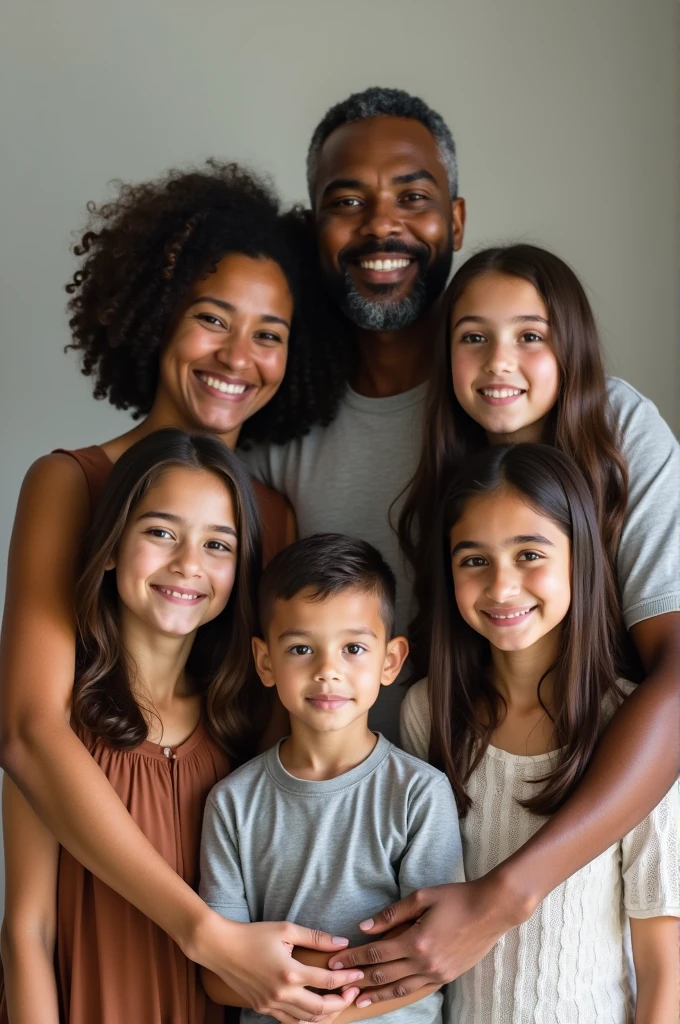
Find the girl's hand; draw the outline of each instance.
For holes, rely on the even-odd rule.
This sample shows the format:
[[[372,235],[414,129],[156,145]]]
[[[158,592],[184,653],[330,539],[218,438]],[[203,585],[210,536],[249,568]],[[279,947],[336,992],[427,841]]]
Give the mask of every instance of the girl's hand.
[[[318,1021],[326,1016],[338,1014],[348,1006],[360,992],[355,983],[363,977],[363,972],[355,968],[339,971],[304,965],[292,959],[293,946],[301,946],[331,953],[348,944],[346,939],[335,939],[326,933],[285,922],[244,924],[228,921],[212,913],[208,928],[198,943],[206,949],[206,955],[195,954],[194,958],[216,974],[243,999],[244,1004],[285,1024],[296,1024],[300,1021]],[[310,991],[307,987],[331,991],[345,986],[345,992],[323,995]]]
[[[412,922],[409,928],[396,938],[375,942],[337,954],[331,958],[330,967],[347,968],[367,965],[365,983],[376,986],[362,991],[362,999],[369,996],[373,1002],[404,997],[429,984],[441,985],[451,981],[475,965],[509,929],[531,916],[532,909],[526,906],[518,913],[515,896],[506,891],[500,874],[492,873],[475,881],[449,884],[419,890],[378,914],[374,920],[362,923],[361,927],[368,935],[381,933],[395,925]]]

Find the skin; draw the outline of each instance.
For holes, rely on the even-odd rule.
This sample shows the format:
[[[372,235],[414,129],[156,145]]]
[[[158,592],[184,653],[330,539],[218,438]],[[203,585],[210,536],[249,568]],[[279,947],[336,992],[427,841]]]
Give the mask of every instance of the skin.
[[[548,311],[542,298],[530,282],[491,271],[472,280],[452,312],[451,356],[454,392],[463,409],[493,437],[495,443],[509,443],[540,440],[545,419],[557,400],[559,388],[559,368],[551,343],[551,331]],[[516,393],[506,397],[495,397],[493,392],[503,394],[510,390]]]
[[[369,940],[366,945],[331,958],[331,965],[366,967],[367,980],[375,985],[370,995],[376,1002],[413,992],[423,983],[451,981],[481,960],[505,932],[529,919],[538,904],[559,884],[633,829],[657,805],[680,773],[680,746],[677,723],[680,719],[680,613],[674,612],[649,618],[632,626],[630,632],[647,677],[622,705],[609,724],[575,793],[523,847],[492,871],[475,881],[421,890],[361,925]],[[470,284],[453,311],[454,325],[464,314],[476,320],[458,326],[459,336],[452,346],[453,387],[460,402],[487,430],[489,444],[512,440],[540,440],[542,423],[555,387],[554,360],[546,350],[549,327],[534,318],[545,317],[545,308],[536,292],[521,279],[486,273]],[[481,402],[474,386],[488,378],[527,382],[527,396],[504,407]],[[380,932],[411,921],[411,926],[397,939],[380,939]],[[459,335],[471,332],[482,336],[463,344]],[[543,340],[521,338],[528,328]],[[513,324],[514,316],[533,316],[523,324]]]
[[[431,259],[461,248],[465,219],[465,200],[450,198],[447,176],[433,135],[418,121],[394,117],[380,117],[344,124],[331,134],[320,150],[314,202],[320,264],[326,274],[340,272],[342,252],[368,246],[377,260],[386,243],[396,240],[410,246],[425,246]],[[355,328],[360,355],[351,384],[359,393],[372,397],[387,397],[410,389],[427,380],[441,312],[434,306],[409,327],[399,331],[371,331]],[[386,273],[362,268],[357,261],[349,265],[350,275],[361,295],[376,298],[376,285],[393,284],[396,298],[408,294],[414,283],[416,265]]]
[[[351,588],[319,601],[308,588],[287,601],[275,600],[264,638],[253,638],[253,652],[258,673],[265,687],[276,687],[280,701],[290,715],[290,736],[280,747],[280,760],[286,771],[298,778],[316,781],[332,779],[351,770],[367,758],[375,747],[377,737],[368,727],[368,712],[376,700],[381,686],[393,684],[408,654],[408,643],[402,635],[388,640],[379,598],[373,593]],[[234,992],[216,977],[203,970],[204,987],[214,1001],[231,1005],[244,1005]],[[356,1005],[323,1018],[325,1024],[344,1023],[376,1014],[370,1003],[359,998]],[[325,967],[329,957],[307,951],[295,952],[301,961]],[[345,989],[344,997],[351,1001],[361,994],[357,985]],[[392,1010],[414,1000],[410,999],[396,1002]],[[418,993],[418,999],[434,989]]]
[[[86,867],[164,929],[190,958],[210,968],[232,985],[250,1005],[283,1021],[343,1008],[345,1001],[335,996],[323,998],[303,986],[332,990],[339,984],[334,973],[291,965],[290,952],[295,944],[333,952],[346,941],[284,923],[243,925],[226,922],[204,905],[195,892],[179,878],[143,835],[68,723],[75,666],[75,625],[72,609],[79,548],[90,519],[89,493],[82,470],[70,456],[50,455],[38,460],[28,471],[20,493],[8,564],[7,594],[0,651],[0,754],[10,807],[22,806],[22,829],[39,834],[41,824]],[[271,315],[289,321],[293,307],[285,279],[268,268],[257,293],[262,297],[269,281],[267,305],[253,305],[248,288],[235,292],[221,262],[217,273],[198,283],[188,301],[208,295],[235,306],[233,321],[219,305],[202,303],[183,310],[162,361],[162,376],[151,414],[134,430],[101,446],[114,463],[136,440],[163,426],[206,427],[196,410],[214,417],[213,426],[220,437],[235,444],[238,429],[235,408],[253,411],[274,384],[269,369],[273,342],[261,332],[283,334],[284,326],[270,322]],[[195,368],[244,377],[254,386],[243,403],[209,396],[203,405],[190,374]],[[20,924],[8,905],[3,932],[5,947]],[[216,313],[222,327],[198,317],[201,312]],[[248,261],[240,267],[261,271],[263,261]],[[350,971],[342,980],[348,984],[356,980],[358,971]],[[295,539],[292,517],[288,534]],[[234,275],[238,268],[229,256]],[[188,352],[183,362],[178,350]]]

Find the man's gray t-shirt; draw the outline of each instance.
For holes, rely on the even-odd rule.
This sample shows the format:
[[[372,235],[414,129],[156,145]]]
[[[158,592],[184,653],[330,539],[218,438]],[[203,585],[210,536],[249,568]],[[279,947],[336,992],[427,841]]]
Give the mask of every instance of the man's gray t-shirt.
[[[347,937],[354,946],[366,942],[357,924],[418,888],[464,880],[461,841],[455,802],[447,776],[380,737],[368,759],[347,773],[327,781],[302,780],[289,774],[280,763],[279,744],[232,773],[213,788],[205,806],[202,837],[200,895],[208,905],[223,916],[236,921],[288,921]],[[435,1024],[441,1021],[441,993],[436,993],[380,1019],[394,1024]],[[246,1009],[240,1018],[244,1024],[274,1020]]]
[[[390,521],[396,523],[404,498],[403,492],[415,473],[421,450],[423,408],[427,384],[386,399],[365,398],[348,389],[335,420],[327,427],[315,427],[307,436],[283,445],[265,445],[243,454],[253,475],[288,497],[295,511],[301,538],[317,532],[335,531],[357,536],[375,545],[384,555],[398,578],[397,629],[404,632],[412,615],[412,585],[388,516],[396,498]],[[680,608],[680,447],[653,403],[620,378],[609,377],[606,382],[614,426],[619,435],[620,449],[629,467],[629,498],[617,561],[617,574],[626,626]],[[398,743],[399,706],[404,693],[403,686],[384,687],[370,719],[371,726]]]

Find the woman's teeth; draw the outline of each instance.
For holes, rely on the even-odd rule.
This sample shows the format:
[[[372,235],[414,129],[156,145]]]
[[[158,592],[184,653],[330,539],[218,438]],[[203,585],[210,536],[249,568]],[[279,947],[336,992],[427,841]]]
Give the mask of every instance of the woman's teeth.
[[[488,397],[499,398],[504,398],[519,395],[523,393],[523,389],[505,388],[480,388],[482,394]]]
[[[231,384],[217,378],[203,374],[199,374],[199,378],[211,387],[225,394],[242,394],[246,389],[246,384]]]
[[[362,269],[385,271],[391,271],[404,268],[410,266],[411,260],[406,258],[400,258],[396,259],[363,260],[359,262]]]

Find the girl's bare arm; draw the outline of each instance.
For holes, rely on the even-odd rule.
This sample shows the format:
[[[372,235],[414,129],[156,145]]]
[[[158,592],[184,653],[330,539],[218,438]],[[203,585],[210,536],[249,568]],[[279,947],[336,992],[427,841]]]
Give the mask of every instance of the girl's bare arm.
[[[56,934],[57,878],[59,846],[51,833],[35,814],[10,779],[6,775],[3,781],[2,814],[5,856],[5,883],[6,903],[0,943],[1,948],[8,1016],[11,1024],[59,1024],[59,1011],[54,962]]]

